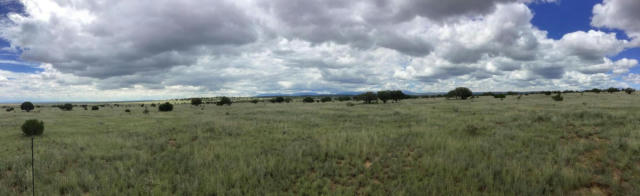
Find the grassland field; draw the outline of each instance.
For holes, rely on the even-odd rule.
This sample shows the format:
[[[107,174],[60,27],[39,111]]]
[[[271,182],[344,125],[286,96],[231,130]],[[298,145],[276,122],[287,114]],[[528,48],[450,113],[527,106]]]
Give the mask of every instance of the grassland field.
[[[546,95],[510,96],[503,100],[485,97],[470,100],[412,99],[394,103],[347,106],[346,102],[312,103],[304,104],[299,99],[292,103],[241,103],[225,106],[177,104],[172,112],[158,112],[157,108],[150,107],[147,115],[137,103],[118,107],[104,107],[97,111],[85,110],[79,107],[66,111],[50,107],[40,107],[31,112],[16,111],[10,112],[0,111],[0,195],[31,195],[31,139],[22,135],[20,126],[25,120],[35,118],[45,121],[44,135],[35,138],[35,179],[37,195],[431,195],[640,195],[640,95],[620,93],[564,94],[564,101],[556,102]]]

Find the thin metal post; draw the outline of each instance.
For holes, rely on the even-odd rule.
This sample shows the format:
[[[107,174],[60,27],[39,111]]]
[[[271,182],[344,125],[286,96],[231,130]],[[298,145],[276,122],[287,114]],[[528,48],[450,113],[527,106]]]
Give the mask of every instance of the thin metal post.
[[[34,175],[35,177],[34,172],[34,138],[32,135],[31,140],[31,142],[32,146],[31,144],[32,156],[32,195],[35,196],[35,180]]]

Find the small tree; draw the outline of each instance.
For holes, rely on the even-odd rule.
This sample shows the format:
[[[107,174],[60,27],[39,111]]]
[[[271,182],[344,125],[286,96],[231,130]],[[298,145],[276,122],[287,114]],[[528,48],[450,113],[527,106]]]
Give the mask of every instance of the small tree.
[[[465,87],[458,87],[453,90],[449,91],[447,95],[449,97],[455,97],[456,99],[460,98],[460,99],[464,100],[473,95],[472,91],[469,89]]]
[[[408,96],[401,91],[399,90],[393,90],[395,91],[391,91],[391,99],[395,100],[393,101],[395,102],[399,102],[399,100],[405,99],[409,97],[410,96]]]
[[[258,99],[254,99],[249,102],[256,104],[260,101]]]
[[[25,121],[21,127],[22,131],[25,134],[23,135],[29,136],[42,135],[44,130],[44,123],[41,121],[36,120],[38,119],[31,119],[26,121]]]
[[[158,107],[159,111],[161,112],[165,112],[172,111],[173,109],[173,105],[171,103],[167,102],[166,103],[160,104]]]
[[[623,90],[626,92],[624,93],[631,94],[636,91],[634,90],[636,89],[631,88],[627,88]]]
[[[611,87],[607,89],[607,92],[612,93],[618,92],[621,91],[617,88]]]
[[[131,112],[130,109],[125,109],[126,114],[127,113],[130,113]]]
[[[230,106],[232,103],[231,99],[225,96],[223,96],[217,104],[218,105],[226,105]]]
[[[504,94],[497,94],[493,95],[494,97],[494,98],[498,99],[502,99],[506,98],[506,95]]]
[[[595,93],[599,93],[603,90],[596,88],[594,88],[590,91]]]
[[[200,106],[198,105],[202,104],[202,99],[200,98],[192,98],[191,100],[191,104],[195,106]]]
[[[377,94],[373,92],[368,92],[361,94],[357,96],[356,95],[357,100],[361,100],[366,104],[372,104],[374,100],[375,101],[377,102],[378,96],[377,98]]]
[[[303,103],[313,103],[315,100],[311,97],[307,97],[303,98]]]
[[[284,100],[285,103],[289,103],[293,101],[294,100],[290,97],[285,97]]]
[[[91,110],[99,110],[99,107],[97,106],[93,106],[92,105]]]
[[[28,112],[34,109],[35,108],[33,104],[31,102],[27,101],[28,102],[24,102],[22,103],[20,108],[22,108],[20,109]]]
[[[389,100],[392,99],[391,91],[386,90],[384,91],[378,91],[377,94],[378,99],[379,99],[384,103],[385,103]]]
[[[332,98],[330,97],[323,97],[322,99],[321,97],[321,102],[325,103],[326,102],[331,102],[332,100]]]

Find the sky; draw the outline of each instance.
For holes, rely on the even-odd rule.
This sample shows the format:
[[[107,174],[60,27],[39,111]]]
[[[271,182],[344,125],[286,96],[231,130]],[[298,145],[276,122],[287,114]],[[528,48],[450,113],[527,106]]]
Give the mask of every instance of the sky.
[[[160,99],[211,96],[252,96],[264,94],[313,93],[328,94],[396,89],[413,92],[445,92],[459,86],[467,87],[476,92],[499,91],[576,90],[613,87],[624,88],[640,88],[640,12],[640,1],[636,0],[415,0],[180,0],[0,0],[0,102],[39,101],[103,101]]]

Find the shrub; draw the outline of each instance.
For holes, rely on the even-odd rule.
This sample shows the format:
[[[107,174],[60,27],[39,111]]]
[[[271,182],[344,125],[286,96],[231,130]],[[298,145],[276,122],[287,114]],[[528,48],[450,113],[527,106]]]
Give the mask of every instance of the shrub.
[[[226,105],[230,106],[232,103],[231,99],[225,96],[221,97],[221,98],[219,102],[217,102],[217,105],[221,106],[222,105]]]
[[[350,96],[341,96],[335,99],[339,100],[337,101],[348,101],[352,99]]]
[[[303,98],[303,103],[313,103],[315,100],[311,97],[307,97]]]
[[[140,107],[144,107],[144,104],[141,104]]]
[[[555,101],[563,101],[563,96],[562,98],[561,94],[556,94],[558,95],[552,96],[552,99]]]
[[[34,105],[30,102],[26,101],[28,102],[24,102],[22,103],[20,108],[22,108],[20,109],[28,112],[34,109]]]
[[[473,95],[472,91],[469,89],[465,87],[458,87],[453,90],[452,90],[447,93],[447,97],[453,97],[457,99],[459,98],[463,100],[464,100]]]
[[[153,103],[152,102],[151,107],[156,107],[156,105],[157,104]]]
[[[602,90],[597,88],[593,88],[593,89],[589,91],[596,93],[600,93]]]
[[[148,114],[149,112],[150,111],[146,108],[143,110],[143,114]]]
[[[332,100],[332,98],[330,97],[323,97],[322,99],[321,97],[321,102],[325,103],[326,102],[331,102]]]
[[[8,112],[10,112],[14,110],[14,108],[12,107],[10,107],[5,110]]]
[[[255,99],[254,99],[249,102],[256,104],[260,101],[259,100]]]
[[[631,94],[636,91],[634,90],[636,89],[631,88],[627,88],[623,90],[626,92],[624,93]]]
[[[198,106],[201,104],[202,104],[202,99],[200,98],[192,98],[191,101],[191,105]]]
[[[293,101],[294,100],[290,97],[285,97],[284,102],[289,103]]]
[[[346,105],[346,106],[351,107],[355,106],[355,104],[351,102],[347,102]]]
[[[607,89],[607,92],[612,93],[621,91],[617,88],[611,87]]]
[[[494,98],[498,99],[502,99],[506,98],[506,95],[504,94],[497,94],[493,95],[494,97]]]
[[[128,109],[125,109],[125,112],[130,113],[128,112],[132,112]]]
[[[550,91],[544,91],[543,93],[546,95],[551,95],[552,92]]]
[[[92,105],[91,110],[99,110],[99,107],[97,106],[93,106]]]
[[[275,103],[280,103],[284,102],[284,97],[278,96],[279,97],[275,97],[270,100],[270,102]]]
[[[21,127],[23,133],[27,136],[42,135],[44,130],[44,123],[41,121],[36,120],[38,119],[33,119],[29,120],[26,120],[22,126]]]
[[[171,103],[167,102],[166,103],[160,104],[158,107],[159,111],[162,112],[172,111],[173,109],[173,105]]]
[[[59,106],[60,109],[64,111],[71,111],[73,109],[73,105],[69,103],[65,103],[64,105]]]

